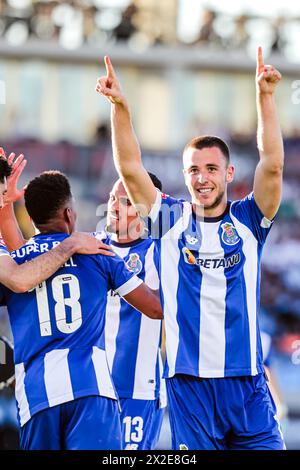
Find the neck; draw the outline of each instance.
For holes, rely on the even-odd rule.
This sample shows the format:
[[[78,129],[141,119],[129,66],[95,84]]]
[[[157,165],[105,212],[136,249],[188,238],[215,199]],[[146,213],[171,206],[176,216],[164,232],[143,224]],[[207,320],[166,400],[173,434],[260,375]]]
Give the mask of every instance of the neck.
[[[137,240],[143,236],[144,232],[144,223],[142,220],[135,229],[136,230],[132,230],[132,233],[121,234],[123,235],[121,236],[120,237],[120,233],[113,233],[112,236],[112,240],[118,243],[123,244],[132,242]]]
[[[50,222],[46,224],[41,224],[36,226],[40,233],[54,232],[61,233],[69,234],[70,236],[71,232],[70,229],[66,223],[62,221],[58,221],[54,222]]]
[[[222,215],[225,211],[227,206],[227,197],[226,197],[215,207],[210,207],[206,208],[198,202],[192,201],[193,211],[198,215],[204,217],[218,217]]]

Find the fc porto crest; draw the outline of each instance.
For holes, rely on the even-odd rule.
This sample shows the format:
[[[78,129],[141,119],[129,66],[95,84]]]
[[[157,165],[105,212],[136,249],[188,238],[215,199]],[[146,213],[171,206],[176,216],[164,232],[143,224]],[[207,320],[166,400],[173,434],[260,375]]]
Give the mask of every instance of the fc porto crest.
[[[235,228],[232,223],[228,222],[225,223],[221,225],[221,226],[223,230],[222,235],[222,239],[225,244],[230,245],[234,245],[238,243],[240,239]]]
[[[131,253],[129,257],[129,259],[126,263],[127,269],[131,272],[137,275],[138,274],[141,272],[142,268],[142,263],[140,259],[139,254],[135,253]]]

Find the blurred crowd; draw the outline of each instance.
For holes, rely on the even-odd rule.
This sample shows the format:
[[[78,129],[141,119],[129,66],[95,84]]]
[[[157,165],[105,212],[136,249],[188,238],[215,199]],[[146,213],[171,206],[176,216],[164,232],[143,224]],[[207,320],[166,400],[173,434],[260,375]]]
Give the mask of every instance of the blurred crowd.
[[[0,36],[11,45],[21,45],[33,39],[49,42],[57,41],[62,46],[68,49],[75,49],[85,44],[97,45],[109,42],[121,42],[127,41],[133,45],[147,47],[159,44],[174,45],[184,44],[185,40],[178,33],[177,14],[177,1],[171,0],[162,2],[138,0],[110,4],[99,0],[0,0]],[[208,47],[220,49],[242,49],[247,51],[253,41],[262,40],[268,52],[280,53],[290,55],[294,52],[300,33],[300,18],[291,17],[281,15],[272,19],[246,13],[238,16],[203,8],[199,21],[198,35],[192,40],[188,40],[189,45]]]

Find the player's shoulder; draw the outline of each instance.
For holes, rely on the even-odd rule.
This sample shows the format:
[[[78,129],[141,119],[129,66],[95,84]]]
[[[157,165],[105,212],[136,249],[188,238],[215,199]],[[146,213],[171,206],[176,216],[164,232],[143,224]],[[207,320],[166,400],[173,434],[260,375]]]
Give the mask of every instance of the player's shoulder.
[[[110,244],[111,242],[111,236],[106,231],[102,230],[103,231],[97,231],[91,232],[91,236],[92,235],[99,240],[106,244]]]
[[[252,191],[244,197],[236,200],[230,201],[230,208],[231,210],[240,206],[244,206],[250,203],[251,204],[254,200],[254,196],[253,191]]]
[[[255,201],[253,192],[252,192],[248,194],[243,198],[232,201],[230,201],[230,213],[239,219],[244,217],[245,216],[250,214],[253,210],[257,210],[258,209],[257,205]]]
[[[163,201],[170,202],[180,204],[182,204],[186,202],[186,201],[184,198],[178,197],[161,192],[158,191],[159,194],[160,192],[161,199],[163,203]]]

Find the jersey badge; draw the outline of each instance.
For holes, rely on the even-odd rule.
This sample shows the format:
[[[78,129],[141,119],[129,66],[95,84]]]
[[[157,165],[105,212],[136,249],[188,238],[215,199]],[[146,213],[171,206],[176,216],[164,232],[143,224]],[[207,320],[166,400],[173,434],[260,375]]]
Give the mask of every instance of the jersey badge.
[[[233,245],[237,244],[240,240],[240,239],[235,228],[232,223],[227,222],[221,225],[221,226],[223,230],[222,237],[223,242],[228,245]]]
[[[128,270],[136,275],[140,273],[142,269],[142,263],[140,259],[139,254],[135,253],[131,253],[129,257],[129,259],[126,263],[127,268]]]

